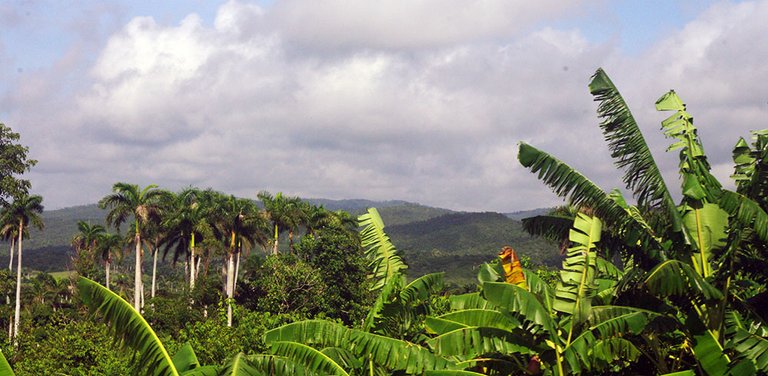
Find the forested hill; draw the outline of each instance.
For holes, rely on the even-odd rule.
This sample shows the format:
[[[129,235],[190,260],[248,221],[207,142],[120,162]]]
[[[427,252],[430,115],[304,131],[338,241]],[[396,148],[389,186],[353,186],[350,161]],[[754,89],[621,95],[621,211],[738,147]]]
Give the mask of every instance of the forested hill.
[[[504,245],[509,245],[516,249],[520,255],[530,257],[532,262],[539,264],[554,265],[560,263],[560,256],[556,246],[545,240],[532,237],[523,231],[521,223],[502,214],[490,212],[480,213],[462,213],[454,212],[426,220],[385,227],[395,245],[403,254],[411,269],[411,274],[420,275],[428,272],[443,271],[453,273],[450,278],[456,280],[473,280],[476,272],[472,267],[493,259]]]
[[[345,210],[355,215],[362,213],[369,207],[377,207],[386,225],[387,232],[410,266],[409,276],[414,277],[430,272],[445,271],[450,274],[449,279],[458,280],[472,280],[476,273],[472,267],[494,258],[503,245],[511,245],[523,255],[531,257],[533,262],[552,265],[559,261],[556,247],[540,239],[535,239],[523,232],[520,222],[500,213],[474,213],[458,212],[401,201],[335,200],[307,199],[314,204],[321,205],[330,210]],[[25,265],[34,269],[48,271],[66,270],[70,261],[70,240],[77,231],[77,221],[82,220],[89,221],[93,224],[104,224],[105,212],[93,204],[50,211],[43,213],[45,231],[33,230],[30,240],[25,241]],[[7,243],[0,252],[7,256]]]

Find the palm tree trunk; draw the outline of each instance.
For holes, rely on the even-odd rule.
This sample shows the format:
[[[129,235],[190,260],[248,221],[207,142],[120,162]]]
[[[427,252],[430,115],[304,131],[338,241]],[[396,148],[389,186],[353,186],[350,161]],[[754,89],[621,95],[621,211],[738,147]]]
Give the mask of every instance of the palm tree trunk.
[[[20,219],[19,224],[18,243],[17,268],[16,300],[15,303],[14,326],[14,330],[13,334],[14,344],[17,343],[20,315],[21,302],[20,301],[21,289],[22,255],[22,246],[23,224],[23,219]]]
[[[193,290],[195,285],[195,278],[196,274],[195,269],[195,236],[193,232],[191,236],[190,251],[190,290]]]
[[[10,256],[9,267],[9,271],[11,271],[12,273],[13,259],[15,242],[15,238],[12,237],[10,245],[10,249],[9,252]]]
[[[228,265],[227,272],[227,298],[228,304],[227,309],[228,327],[232,327],[232,310],[234,287],[234,256],[236,236],[235,232],[231,230],[231,240],[230,245]]]
[[[134,291],[134,307],[136,311],[140,312],[142,301],[141,303],[142,288],[143,284],[141,278],[141,241],[137,226],[135,240],[136,245],[135,248],[135,268]]]
[[[108,258],[105,262],[106,284],[106,288],[109,289],[110,289],[109,284],[110,286],[110,264],[111,264],[109,259]]]
[[[234,254],[230,252],[229,256],[227,272],[227,326],[230,327],[232,326],[232,320],[233,290],[234,270]]]
[[[154,247],[153,258],[153,262],[152,281],[151,294],[151,298],[155,298],[156,290],[156,279],[157,261],[158,247]]]

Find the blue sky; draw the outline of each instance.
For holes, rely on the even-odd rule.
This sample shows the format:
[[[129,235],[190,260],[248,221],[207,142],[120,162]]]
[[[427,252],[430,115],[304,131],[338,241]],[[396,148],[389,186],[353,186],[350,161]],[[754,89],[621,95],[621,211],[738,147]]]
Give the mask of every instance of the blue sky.
[[[768,1],[593,1],[433,0],[388,2],[332,0],[227,1],[8,1],[0,5],[0,120],[20,133],[39,164],[30,174],[35,192],[43,194],[50,209],[95,202],[117,181],[158,184],[173,190],[189,185],[214,188],[250,198],[263,189],[310,197],[401,199],[460,210],[511,211],[558,204],[559,200],[515,162],[516,144],[523,140],[555,153],[608,189],[622,185],[596,127],[595,108],[585,87],[596,67],[604,67],[621,89],[644,128],[672,187],[676,185],[675,155],[663,152],[669,142],[657,133],[660,114],[653,112],[653,101],[671,87],[676,89],[694,112],[716,173],[727,181],[730,149],[737,138],[765,125],[767,96],[760,83],[768,79],[763,62],[768,54]]]

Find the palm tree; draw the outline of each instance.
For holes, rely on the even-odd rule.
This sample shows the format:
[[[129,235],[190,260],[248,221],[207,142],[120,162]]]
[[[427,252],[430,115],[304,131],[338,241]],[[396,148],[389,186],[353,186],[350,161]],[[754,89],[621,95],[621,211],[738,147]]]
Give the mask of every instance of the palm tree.
[[[134,219],[135,269],[134,282],[134,308],[140,311],[143,287],[141,266],[142,254],[142,236],[149,221],[159,216],[161,202],[162,198],[168,195],[166,191],[158,189],[156,185],[149,185],[142,189],[138,185],[119,182],[113,185],[113,193],[106,196],[98,202],[101,209],[110,209],[106,219],[108,224],[113,225],[117,228],[132,215]]]
[[[301,211],[300,204],[301,200],[297,197],[286,197],[279,191],[274,197],[268,192],[262,190],[257,196],[262,202],[270,220],[272,221],[274,231],[273,248],[273,255],[278,254],[279,233],[288,230],[292,250],[293,235],[293,231],[298,228],[301,220]]]
[[[20,303],[21,295],[22,251],[22,239],[26,228],[31,224],[41,230],[44,226],[40,215],[43,212],[42,197],[38,195],[22,195],[15,198],[13,202],[5,209],[4,216],[7,221],[14,221],[18,224],[17,237],[18,252],[17,259],[17,274],[16,297],[13,338],[17,338],[19,325],[21,302]]]
[[[172,204],[162,223],[167,232],[167,238],[165,244],[165,256],[170,249],[174,249],[174,262],[182,255],[188,260],[189,268],[189,288],[194,289],[197,272],[195,259],[199,257],[196,247],[204,238],[212,234],[212,229],[208,220],[210,208],[208,197],[212,191],[203,191],[197,188],[190,187],[173,196]]]
[[[122,253],[124,242],[120,234],[114,234],[105,232],[100,235],[100,237],[97,243],[97,252],[104,262],[105,270],[105,285],[107,289],[109,289],[110,283],[110,273],[113,253]]]
[[[236,255],[239,263],[239,256],[243,246],[248,247],[258,242],[264,243],[268,237],[264,220],[253,201],[230,196],[222,199],[218,205],[220,216],[218,223],[219,231],[224,235],[228,245],[226,290],[228,302],[228,326],[232,326],[232,303],[234,299],[234,292],[236,285],[236,276],[235,259]]]

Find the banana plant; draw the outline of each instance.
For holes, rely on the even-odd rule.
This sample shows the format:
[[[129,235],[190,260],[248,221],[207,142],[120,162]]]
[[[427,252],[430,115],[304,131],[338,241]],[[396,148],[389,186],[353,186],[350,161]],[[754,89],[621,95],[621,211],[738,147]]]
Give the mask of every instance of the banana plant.
[[[734,367],[731,361],[732,353],[741,354],[742,347],[724,345],[727,340],[724,316],[729,304],[741,294],[734,290],[734,277],[738,276],[735,261],[738,256],[744,256],[743,245],[745,240],[765,242],[768,238],[768,216],[765,211],[764,179],[768,170],[762,160],[767,139],[758,137],[753,151],[742,140],[735,151],[737,192],[727,191],[712,174],[703,146],[684,103],[673,90],[665,94],[656,102],[657,110],[674,112],[662,122],[663,133],[674,141],[667,150],[679,152],[682,202],[676,205],[632,114],[623,98],[603,70],[599,69],[588,86],[598,104],[598,115],[604,120],[599,124],[616,165],[625,171],[623,178],[626,188],[632,191],[636,205],[629,205],[617,191],[606,193],[583,175],[549,154],[524,143],[520,145],[519,160],[560,196],[569,200],[572,205],[588,208],[607,222],[608,238],[624,240],[616,245],[624,263],[633,268],[620,284],[620,291],[656,299],[659,304],[678,309],[680,313],[676,318],[683,336],[682,348],[690,348],[702,370],[709,374],[723,374]]]
[[[507,373],[524,371],[533,372],[542,361],[546,371],[558,375],[575,374],[603,369],[620,361],[630,362],[640,357],[640,352],[631,342],[624,338],[641,332],[646,324],[658,316],[654,313],[629,307],[611,306],[591,306],[599,290],[598,277],[610,278],[607,274],[617,275],[596,252],[602,228],[600,219],[581,213],[575,218],[569,237],[571,244],[560,272],[560,280],[555,288],[549,286],[530,271],[526,271],[526,288],[503,281],[504,270],[486,264],[479,275],[482,285],[482,293],[455,296],[451,298],[451,312],[441,316],[428,318],[427,326],[437,336],[427,342],[437,354],[453,357],[457,363],[477,371]]]

